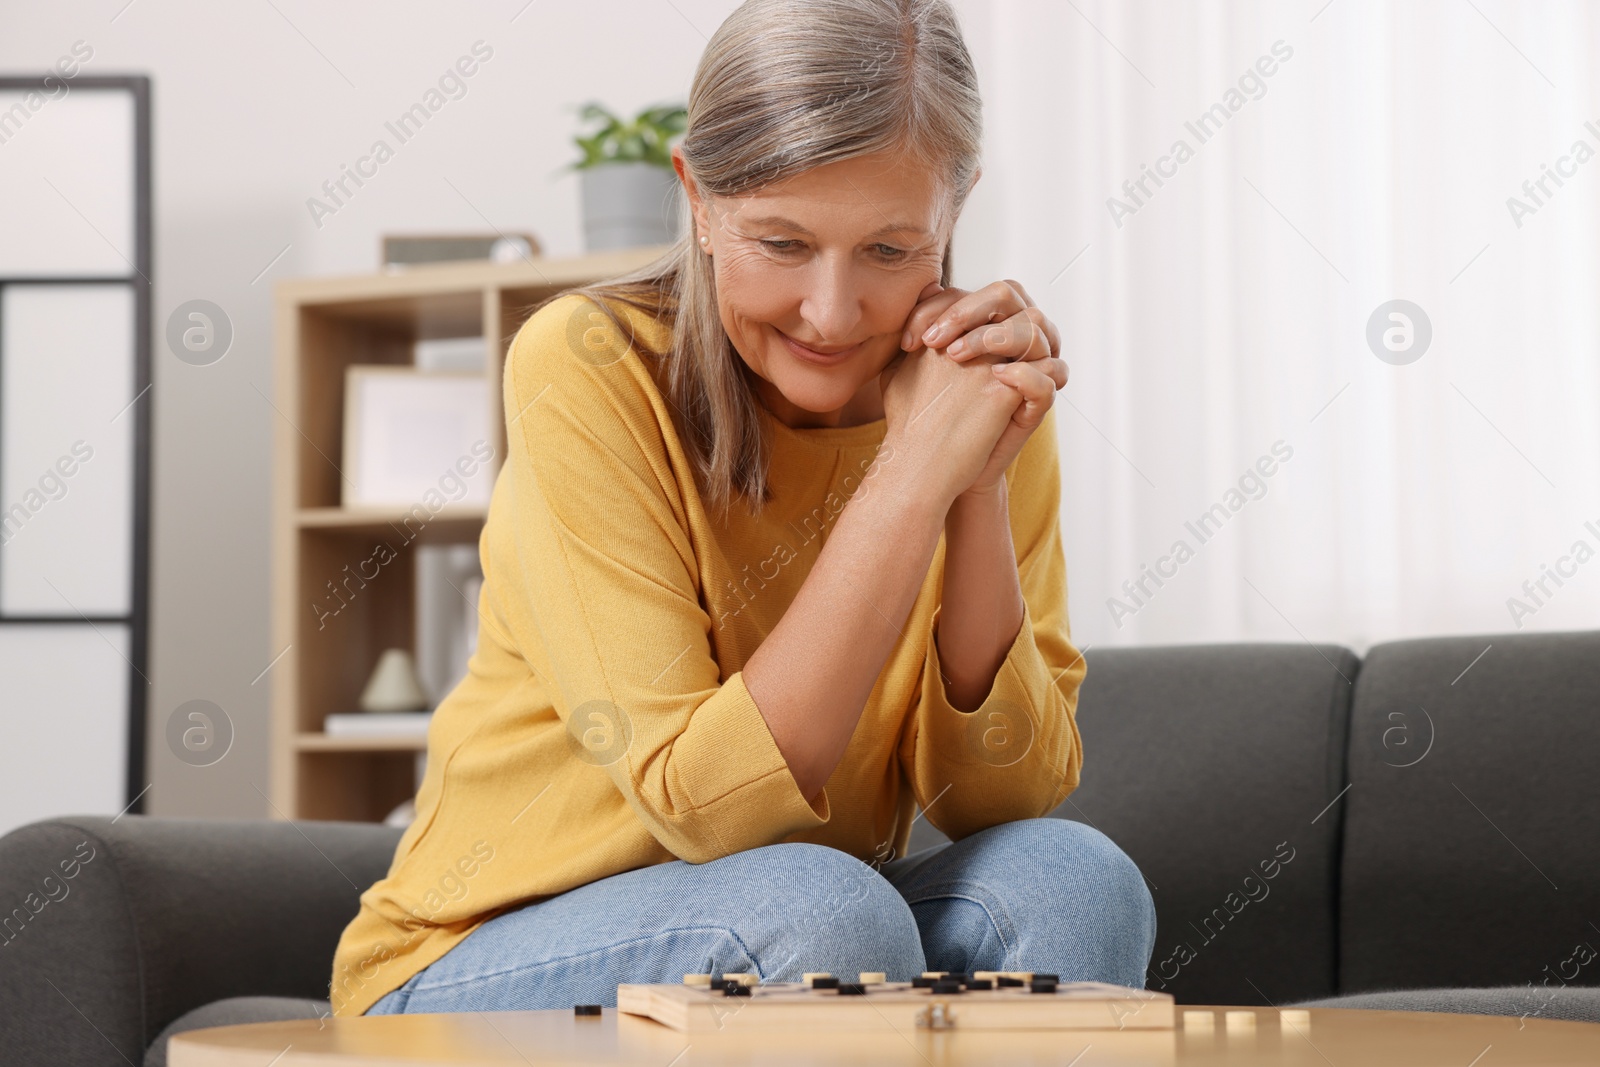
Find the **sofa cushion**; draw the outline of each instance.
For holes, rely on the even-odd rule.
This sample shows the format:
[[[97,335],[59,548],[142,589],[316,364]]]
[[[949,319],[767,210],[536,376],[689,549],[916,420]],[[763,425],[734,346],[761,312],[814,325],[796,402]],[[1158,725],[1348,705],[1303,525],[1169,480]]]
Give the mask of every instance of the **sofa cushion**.
[[[1600,985],[1600,866],[1594,851],[1600,836],[1600,799],[1595,762],[1600,742],[1600,632],[1443,638],[1381,644],[1369,650],[1358,682],[1352,722],[1341,901],[1341,993],[1399,988]]]
[[[1441,1012],[1594,1022],[1600,1022],[1600,988],[1511,986],[1491,988],[1448,988],[1371,992],[1305,1001],[1284,1007]]]
[[[1335,993],[1335,911],[1336,851],[1342,810],[1333,801],[1344,784],[1344,742],[1358,658],[1344,647],[1301,644],[1235,644],[1091,650],[1077,715],[1085,752],[1080,786],[1054,814],[1096,826],[1124,849],[1146,875],[1159,916],[1156,946],[1147,977],[1147,987],[1172,993],[1180,1002],[1213,1004],[1275,1002]]]
[[[167,1067],[167,1040],[175,1034],[193,1030],[242,1024],[331,1017],[331,1003],[325,1000],[279,997],[236,997],[213,1002],[192,1010],[177,1018],[165,1028],[147,1050],[143,1061],[144,1067]]]

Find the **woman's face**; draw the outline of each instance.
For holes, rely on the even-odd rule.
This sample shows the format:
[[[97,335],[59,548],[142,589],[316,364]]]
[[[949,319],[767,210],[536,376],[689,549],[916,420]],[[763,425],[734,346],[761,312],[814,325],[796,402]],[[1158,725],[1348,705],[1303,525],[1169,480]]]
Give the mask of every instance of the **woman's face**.
[[[709,247],[696,241],[697,252],[712,255],[722,324],[740,356],[759,378],[758,391],[773,414],[790,426],[851,425],[883,417],[876,377],[899,352],[900,335],[921,291],[939,278],[950,224],[946,201],[928,169],[901,156],[879,154],[823,165],[743,196],[706,199],[689,190],[698,233],[710,237]]]

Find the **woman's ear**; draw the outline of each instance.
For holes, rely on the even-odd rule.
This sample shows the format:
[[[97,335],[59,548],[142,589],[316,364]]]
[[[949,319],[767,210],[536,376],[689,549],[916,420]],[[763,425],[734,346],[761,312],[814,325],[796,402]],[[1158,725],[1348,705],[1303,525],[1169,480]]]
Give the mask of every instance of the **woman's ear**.
[[[684,188],[685,195],[690,208],[695,237],[702,234],[710,234],[711,230],[707,206],[685,164],[680,145],[674,145],[671,150],[673,166]]]

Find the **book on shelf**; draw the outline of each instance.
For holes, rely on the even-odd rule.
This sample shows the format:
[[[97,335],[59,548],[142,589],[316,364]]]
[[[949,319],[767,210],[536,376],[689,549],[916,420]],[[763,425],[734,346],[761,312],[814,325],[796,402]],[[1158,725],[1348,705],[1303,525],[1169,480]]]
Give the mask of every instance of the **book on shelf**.
[[[329,736],[392,736],[397,735],[425,737],[432,717],[432,710],[420,711],[335,713],[324,717],[324,732]]]

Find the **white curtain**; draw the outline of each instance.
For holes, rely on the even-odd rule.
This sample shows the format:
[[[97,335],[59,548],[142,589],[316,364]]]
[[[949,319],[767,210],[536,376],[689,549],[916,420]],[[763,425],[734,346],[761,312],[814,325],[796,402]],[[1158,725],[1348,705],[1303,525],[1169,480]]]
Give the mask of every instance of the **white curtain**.
[[[1096,0],[975,0],[960,7],[986,93],[985,171],[956,235],[956,284],[971,288],[1004,276],[1020,280],[1060,327],[1072,380],[1056,402],[1064,481],[1063,519],[1074,635],[1080,645],[1239,640],[1338,641],[1358,649],[1406,636],[1593,628],[1600,618],[1600,157],[1600,4],[1469,0],[1192,3]],[[1422,319],[1382,319],[1387,329],[1412,328],[1409,352],[1368,346],[1368,318],[1397,298],[1417,305],[1431,326],[1431,343],[1415,360]]]

